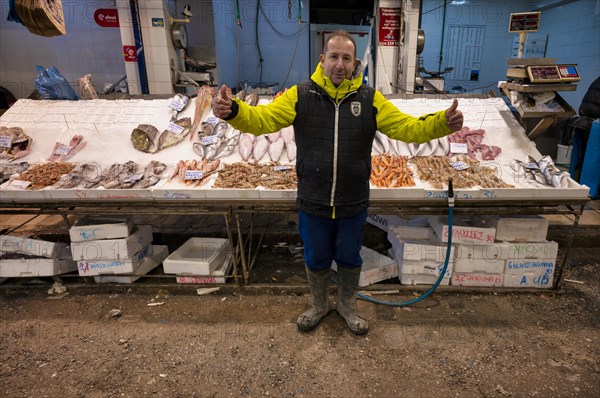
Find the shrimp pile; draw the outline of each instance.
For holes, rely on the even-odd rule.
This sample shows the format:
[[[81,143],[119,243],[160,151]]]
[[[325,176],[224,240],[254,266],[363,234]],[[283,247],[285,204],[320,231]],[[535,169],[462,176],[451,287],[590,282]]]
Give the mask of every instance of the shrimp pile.
[[[372,164],[372,169],[370,178],[370,182],[377,187],[382,188],[390,188],[409,187],[415,185],[412,172],[409,168],[407,162],[407,157],[403,156],[390,155],[382,154],[384,155],[372,156],[371,160]]]

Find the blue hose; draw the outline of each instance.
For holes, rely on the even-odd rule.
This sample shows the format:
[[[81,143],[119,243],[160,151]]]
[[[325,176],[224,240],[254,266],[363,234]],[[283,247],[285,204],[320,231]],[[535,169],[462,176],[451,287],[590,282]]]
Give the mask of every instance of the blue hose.
[[[437,288],[445,275],[449,263],[452,245],[452,233],[453,217],[454,197],[452,185],[452,179],[450,179],[448,185],[448,235],[447,250],[444,265],[437,280],[429,290],[422,295],[414,299],[403,302],[389,302],[375,299],[357,292],[355,293],[359,298],[372,303],[385,305],[395,307],[403,307],[412,305],[421,301],[430,296]]]

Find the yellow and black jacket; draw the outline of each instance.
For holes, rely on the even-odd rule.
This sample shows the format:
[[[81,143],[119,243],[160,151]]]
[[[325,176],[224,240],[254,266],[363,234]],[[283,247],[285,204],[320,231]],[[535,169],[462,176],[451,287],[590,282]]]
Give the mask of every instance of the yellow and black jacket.
[[[234,98],[232,113],[226,120],[238,130],[258,135],[274,132],[290,125],[294,126],[297,148],[296,166],[298,181],[298,204],[300,209],[314,215],[326,217],[344,217],[356,214],[368,207],[372,144],[377,129],[391,138],[407,142],[421,143],[444,136],[452,132],[448,127],[444,111],[426,115],[416,118],[401,112],[378,91],[362,84],[362,75],[350,80],[344,80],[337,88],[325,74],[320,63],[310,79],[292,87],[271,103],[252,107]]]

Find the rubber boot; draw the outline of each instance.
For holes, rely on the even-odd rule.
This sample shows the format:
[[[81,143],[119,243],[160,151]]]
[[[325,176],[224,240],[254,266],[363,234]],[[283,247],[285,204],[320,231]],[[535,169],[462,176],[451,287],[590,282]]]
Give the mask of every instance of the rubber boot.
[[[368,322],[356,312],[356,300],[355,293],[358,287],[360,276],[361,267],[353,268],[342,267],[338,265],[337,276],[338,274],[338,299],[337,312],[345,320],[347,325],[351,332],[357,335],[362,335],[367,333],[369,329]]]
[[[307,332],[316,328],[320,322],[322,318],[328,314],[330,310],[329,299],[329,290],[330,270],[318,271],[314,272],[305,267],[311,295],[311,308],[300,315],[297,321],[297,326],[300,331]]]

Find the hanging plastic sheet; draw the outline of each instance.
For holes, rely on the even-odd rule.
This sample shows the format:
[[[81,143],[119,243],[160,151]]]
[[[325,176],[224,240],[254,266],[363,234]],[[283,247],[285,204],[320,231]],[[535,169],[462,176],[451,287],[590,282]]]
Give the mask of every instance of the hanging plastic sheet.
[[[60,100],[79,100],[73,89],[63,75],[59,72],[57,68],[53,66],[46,69],[42,66],[37,65],[36,68],[39,74],[34,83],[37,90],[43,99]]]

